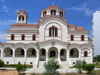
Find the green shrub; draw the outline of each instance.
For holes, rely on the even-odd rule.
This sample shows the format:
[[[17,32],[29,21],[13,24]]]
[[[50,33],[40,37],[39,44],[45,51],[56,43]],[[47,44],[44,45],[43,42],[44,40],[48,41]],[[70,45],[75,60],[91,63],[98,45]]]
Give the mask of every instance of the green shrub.
[[[60,68],[60,66],[56,60],[55,62],[55,58],[52,59],[48,61],[48,62],[44,64],[45,69],[45,73],[44,71],[43,75],[59,75],[58,71],[55,71]]]
[[[0,67],[3,67],[4,66],[4,62],[0,59]]]
[[[99,62],[96,62],[96,65],[99,65]]]
[[[20,75],[20,71],[24,70],[23,69],[23,65],[19,63],[17,64],[16,65],[16,70],[18,71],[19,75]]]
[[[4,67],[16,67],[16,64],[4,64]],[[28,65],[24,64],[24,67],[27,68],[32,68],[34,66],[32,65]]]
[[[94,68],[96,66],[93,64],[86,64],[85,66],[85,70],[88,71],[89,75]]]
[[[85,60],[83,60],[82,65],[82,69],[85,70],[85,64],[86,64]]]
[[[82,61],[81,60],[77,60],[76,62],[76,66],[78,73],[82,73]]]

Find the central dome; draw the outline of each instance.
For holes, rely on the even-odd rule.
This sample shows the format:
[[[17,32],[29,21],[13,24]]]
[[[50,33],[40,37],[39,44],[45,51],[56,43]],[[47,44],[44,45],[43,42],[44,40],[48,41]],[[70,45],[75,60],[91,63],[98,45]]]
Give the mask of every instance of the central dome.
[[[51,5],[51,6],[46,7],[48,8],[59,8],[59,7],[55,5]]]

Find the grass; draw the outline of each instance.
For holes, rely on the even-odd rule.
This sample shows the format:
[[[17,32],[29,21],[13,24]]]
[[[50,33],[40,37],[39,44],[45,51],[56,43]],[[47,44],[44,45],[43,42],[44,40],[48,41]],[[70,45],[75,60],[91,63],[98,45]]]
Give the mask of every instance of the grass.
[[[76,73],[71,73],[59,74],[62,75],[100,75],[100,71],[98,70],[94,70],[94,72],[93,70],[91,74],[83,73],[82,74]],[[41,74],[32,74],[35,75],[43,75]]]

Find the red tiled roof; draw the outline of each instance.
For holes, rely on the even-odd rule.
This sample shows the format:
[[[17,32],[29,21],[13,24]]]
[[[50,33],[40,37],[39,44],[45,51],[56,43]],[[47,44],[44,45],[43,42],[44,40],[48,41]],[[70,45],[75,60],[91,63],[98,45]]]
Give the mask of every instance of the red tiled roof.
[[[38,33],[40,31],[36,30],[4,30],[8,33],[13,33],[11,32],[20,33]]]
[[[72,24],[68,24],[68,26],[77,26],[73,24]]]
[[[21,10],[18,12],[27,12],[25,10]]]
[[[5,44],[1,42],[0,42],[1,45]]]
[[[21,24],[17,23],[10,26],[35,26],[39,27],[39,24]]]
[[[76,27],[76,29],[80,29],[85,30],[84,27]]]
[[[48,8],[60,8],[58,6],[54,5],[50,6],[46,7]]]

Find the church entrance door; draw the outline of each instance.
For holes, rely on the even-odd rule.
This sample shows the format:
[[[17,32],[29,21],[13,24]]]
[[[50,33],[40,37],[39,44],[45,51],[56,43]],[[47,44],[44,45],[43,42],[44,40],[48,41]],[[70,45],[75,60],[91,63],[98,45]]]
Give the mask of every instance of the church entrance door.
[[[56,52],[53,50],[51,50],[50,53],[50,59],[52,57],[56,57]]]

